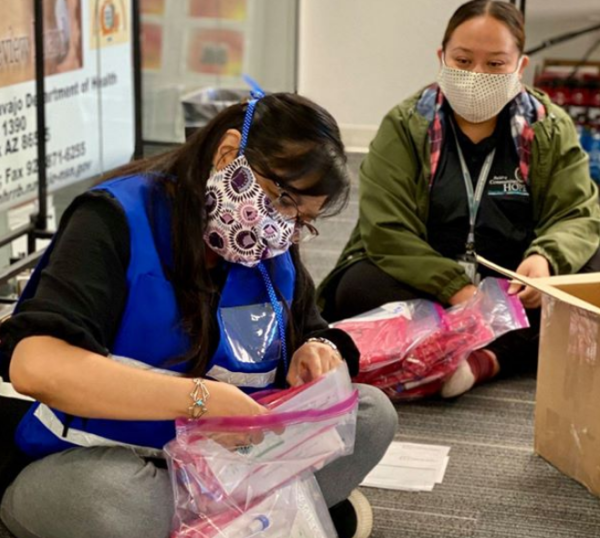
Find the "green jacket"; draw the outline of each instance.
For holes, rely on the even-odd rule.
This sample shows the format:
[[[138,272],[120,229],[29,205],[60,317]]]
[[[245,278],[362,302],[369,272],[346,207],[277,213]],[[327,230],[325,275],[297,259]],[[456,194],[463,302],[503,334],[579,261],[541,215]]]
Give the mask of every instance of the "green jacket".
[[[360,260],[368,259],[397,280],[447,303],[450,297],[470,282],[462,267],[454,260],[443,257],[428,244],[427,227],[429,204],[430,158],[429,121],[415,109],[422,91],[393,108],[385,117],[360,168],[359,199],[359,219],[335,267],[318,288],[318,305],[326,312],[337,278],[347,267]],[[540,254],[548,259],[554,274],[569,274],[578,272],[597,250],[600,242],[600,211],[597,188],[590,178],[588,156],[581,148],[572,120],[562,109],[551,103],[546,94],[527,88],[529,92],[546,108],[546,117],[532,124],[534,135],[531,150],[529,181],[536,235],[525,255]]]

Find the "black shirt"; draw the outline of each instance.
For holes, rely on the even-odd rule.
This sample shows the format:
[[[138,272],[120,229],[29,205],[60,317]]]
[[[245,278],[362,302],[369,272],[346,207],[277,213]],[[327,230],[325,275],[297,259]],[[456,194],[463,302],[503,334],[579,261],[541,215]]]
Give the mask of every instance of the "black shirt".
[[[456,144],[458,140],[471,176],[474,192],[485,160],[492,150],[496,151],[477,216],[475,230],[475,249],[478,254],[510,269],[516,269],[522,260],[523,255],[533,239],[534,226],[529,188],[522,179],[519,167],[519,160],[511,132],[509,105],[500,113],[493,135],[477,143],[473,143],[460,129],[454,120],[452,111],[448,106],[446,112],[445,140],[438,169],[431,188],[428,226],[428,239],[431,246],[443,256],[454,259],[464,254],[469,228],[469,208],[466,190]],[[450,120],[454,122],[455,130],[448,124]]]
[[[128,224],[122,206],[105,191],[92,191],[77,198],[66,211],[56,235],[48,264],[42,272],[34,296],[22,303],[17,314],[0,326],[0,337],[3,352],[9,357],[19,341],[27,337],[37,335],[53,336],[74,345],[99,354],[108,355],[118,329],[127,298],[126,274],[130,257]],[[336,344],[347,362],[352,376],[358,373],[358,351],[349,336],[339,329],[329,329],[315,306],[305,314],[306,338],[317,336],[324,337]],[[210,336],[211,355],[218,346],[220,336],[217,324],[212,324],[215,328]],[[223,288],[226,275],[215,275]]]

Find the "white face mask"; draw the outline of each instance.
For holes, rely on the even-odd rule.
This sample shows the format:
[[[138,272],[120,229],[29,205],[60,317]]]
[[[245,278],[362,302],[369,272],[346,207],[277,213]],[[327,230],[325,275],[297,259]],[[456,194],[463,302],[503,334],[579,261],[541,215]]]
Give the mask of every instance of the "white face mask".
[[[519,75],[522,59],[520,59],[517,68],[513,73],[505,74],[497,74],[479,73],[447,67],[442,56],[442,67],[438,76],[438,82],[441,89],[454,111],[469,122],[474,123],[481,123],[490,119],[497,115],[504,107],[508,103],[521,92],[522,87]]]

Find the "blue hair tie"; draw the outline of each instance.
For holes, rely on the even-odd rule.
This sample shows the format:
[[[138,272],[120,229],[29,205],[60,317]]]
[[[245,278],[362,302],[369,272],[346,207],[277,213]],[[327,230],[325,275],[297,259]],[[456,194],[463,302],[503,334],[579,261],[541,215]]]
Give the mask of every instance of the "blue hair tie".
[[[265,93],[255,80],[248,75],[244,74],[243,79],[251,87],[250,94],[251,98],[248,102],[243,124],[242,135],[238,155],[242,155],[247,145],[248,137],[256,105],[259,100],[265,96]]]

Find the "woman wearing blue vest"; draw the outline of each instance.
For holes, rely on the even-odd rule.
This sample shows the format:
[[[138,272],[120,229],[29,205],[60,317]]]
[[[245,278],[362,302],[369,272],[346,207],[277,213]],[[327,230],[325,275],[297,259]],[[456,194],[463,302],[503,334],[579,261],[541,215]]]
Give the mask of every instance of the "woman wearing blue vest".
[[[175,151],[126,166],[96,188],[75,200],[63,217],[58,233],[27,287],[13,317],[0,328],[3,347],[11,357],[10,376],[17,390],[37,400],[17,430],[17,445],[32,460],[5,493],[1,507],[1,519],[18,538],[168,537],[174,503],[161,449],[174,435],[175,417],[255,415],[266,411],[246,394],[266,388],[304,383],[337,366],[344,356],[352,373],[357,371],[358,353],[348,334],[327,327],[315,308],[313,283],[299,260],[297,244],[305,234],[317,234],[311,221],[340,209],[346,201],[349,186],[338,126],[327,112],[305,98],[290,94],[272,94],[227,109]],[[361,385],[355,452],[316,473],[340,537],[368,537],[372,518],[367,500],[354,490],[382,456],[395,434],[397,415],[382,393]]]

